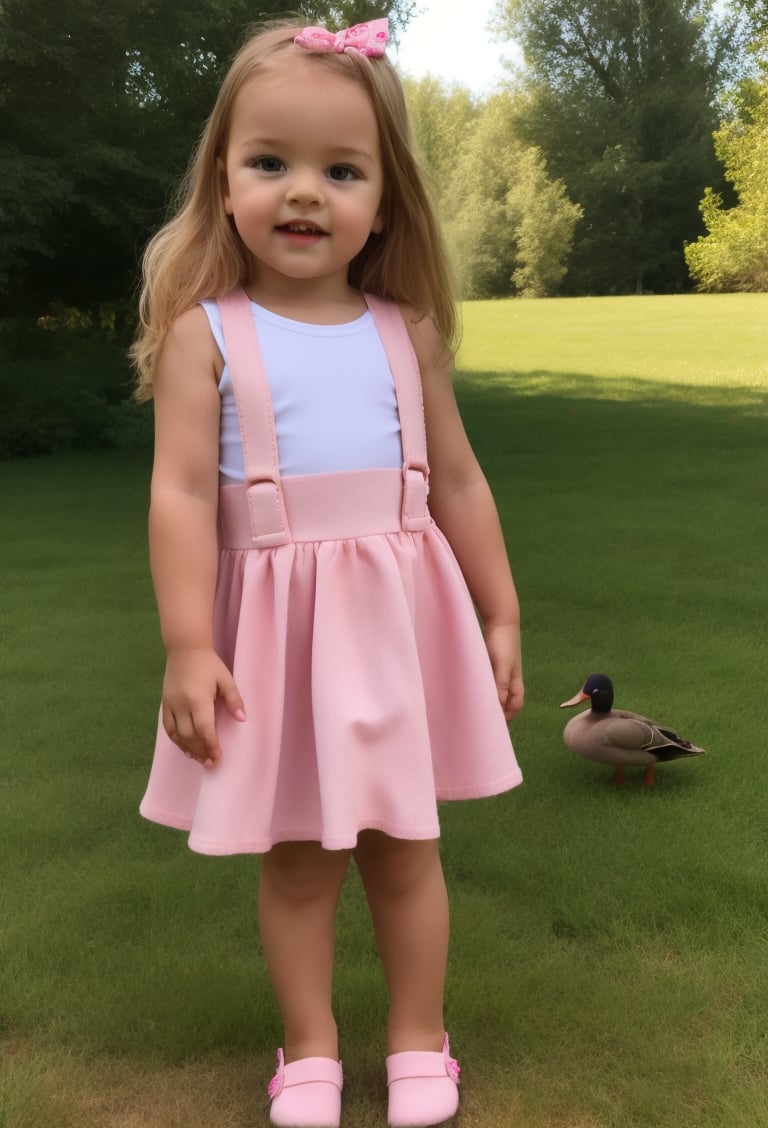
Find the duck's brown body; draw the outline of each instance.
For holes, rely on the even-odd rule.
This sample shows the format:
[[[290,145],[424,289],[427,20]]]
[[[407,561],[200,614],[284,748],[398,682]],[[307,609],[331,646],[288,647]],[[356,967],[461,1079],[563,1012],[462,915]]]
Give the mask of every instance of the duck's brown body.
[[[565,707],[591,699],[591,708],[570,720],[563,733],[564,742],[569,749],[586,759],[615,766],[617,770],[617,782],[621,781],[622,768],[632,766],[646,767],[646,783],[653,784],[653,768],[656,763],[703,754],[704,750],[685,740],[672,730],[636,713],[612,709],[613,687],[606,675],[590,675],[579,694],[561,707]]]

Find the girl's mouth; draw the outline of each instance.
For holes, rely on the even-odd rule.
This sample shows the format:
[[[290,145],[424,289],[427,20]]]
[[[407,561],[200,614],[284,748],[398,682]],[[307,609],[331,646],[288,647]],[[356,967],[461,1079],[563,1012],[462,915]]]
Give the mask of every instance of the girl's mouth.
[[[297,221],[279,225],[277,228],[278,232],[292,236],[303,237],[320,237],[326,234],[323,229],[313,223],[301,221]]]

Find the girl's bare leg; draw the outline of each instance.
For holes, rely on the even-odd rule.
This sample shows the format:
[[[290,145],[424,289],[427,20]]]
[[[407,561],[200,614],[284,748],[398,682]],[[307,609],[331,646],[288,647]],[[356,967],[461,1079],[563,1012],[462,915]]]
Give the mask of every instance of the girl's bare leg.
[[[316,842],[279,843],[262,857],[259,890],[259,927],[265,958],[285,1026],[285,1063],[316,1056],[338,1059],[338,1035],[331,1002],[335,939],[335,919],[341,888],[350,857],[350,851],[326,851]]]
[[[444,1037],[443,1002],[449,935],[449,909],[437,840],[411,841],[395,839],[375,831],[364,831],[359,836],[354,855],[365,889],[371,912],[379,950],[389,990],[388,1054],[411,1050],[441,1051]]]

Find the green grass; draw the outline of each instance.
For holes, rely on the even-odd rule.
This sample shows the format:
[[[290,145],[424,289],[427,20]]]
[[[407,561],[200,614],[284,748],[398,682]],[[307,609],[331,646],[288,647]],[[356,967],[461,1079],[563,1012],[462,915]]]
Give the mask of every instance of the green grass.
[[[768,479],[768,296],[742,296],[475,303],[466,307],[458,389],[467,426],[497,494],[524,610],[527,705],[512,729],[527,783],[509,796],[442,808],[444,859],[453,904],[453,937],[446,1017],[465,1076],[458,1128],[758,1128],[768,1125],[768,825],[763,777],[767,606],[765,484]],[[162,664],[147,569],[144,531],[148,466],[142,458],[91,455],[0,466],[4,510],[2,614],[3,787],[0,793],[0,1124],[5,1128],[234,1128],[267,1124],[264,1089],[281,1029],[260,956],[255,927],[256,859],[191,856],[180,834],[144,823],[135,814],[148,768]],[[619,705],[652,713],[709,750],[706,758],[659,768],[653,791],[631,773],[618,791],[608,769],[581,761],[563,748],[560,704],[593,669],[613,675]],[[382,1072],[385,995],[359,885],[352,876],[341,905],[337,991],[346,1073],[344,1128],[374,1128],[385,1123]]]
[[[694,391],[696,402],[722,404],[731,391],[741,397],[751,389],[759,396],[765,395],[768,366],[766,316],[768,300],[764,294],[742,294],[631,298],[593,298],[538,301],[472,302],[463,307],[464,340],[459,356],[460,367],[472,372],[514,373],[514,388],[519,393],[521,380],[527,395],[551,385],[561,395],[565,390],[577,397],[630,398],[662,389],[664,399],[682,397],[682,390]]]

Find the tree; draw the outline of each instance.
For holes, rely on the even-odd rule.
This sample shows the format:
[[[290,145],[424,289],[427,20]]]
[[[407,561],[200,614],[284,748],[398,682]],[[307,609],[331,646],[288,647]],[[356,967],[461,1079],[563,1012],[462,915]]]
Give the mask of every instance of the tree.
[[[565,182],[569,195],[583,207],[584,217],[576,233],[568,287],[575,292],[632,292],[648,288],[669,291],[681,289],[687,281],[682,246],[701,232],[698,204],[703,184],[717,182],[718,169],[711,137],[717,122],[714,100],[733,35],[733,24],[716,19],[713,0],[500,0],[497,19],[500,32],[518,39],[525,55],[515,127],[522,138],[542,151],[551,175]]]
[[[724,207],[722,196],[708,187],[700,206],[707,233],[685,249],[688,266],[700,289],[714,291],[768,291],[768,131],[768,81],[762,85],[756,102],[748,113],[724,123],[715,135],[716,153],[724,165],[726,178],[733,184],[738,200],[735,207]]]
[[[447,86],[437,78],[427,76],[419,80],[405,77],[403,84],[415,140],[422,162],[429,174],[438,206],[443,200],[447,186],[452,180],[456,164],[477,121],[481,108],[468,89],[458,84]]]
[[[581,212],[567,198],[562,184],[550,180],[539,152],[522,144],[515,136],[511,97],[500,93],[481,103],[474,102],[462,87],[447,88],[431,77],[418,82],[408,81],[406,88],[415,133],[437,189],[437,198],[462,297],[475,298],[519,294],[542,296],[555,293],[565,272],[574,226]]]
[[[461,149],[456,155],[455,165],[444,195],[443,213],[447,237],[462,297],[473,299],[507,295],[512,291],[511,276],[515,266],[516,232],[506,215],[506,200],[513,178],[520,146],[512,131],[507,99],[497,94],[489,99]]]
[[[311,0],[291,5],[273,0],[187,0],[182,4],[165,4],[150,0],[115,0],[107,6],[95,0],[1,0],[0,19],[0,294],[6,312],[44,310],[53,298],[76,306],[125,297],[133,286],[140,249],[151,231],[163,220],[168,201],[212,104],[222,72],[252,22],[301,10],[304,20],[336,26],[390,13],[396,30],[405,25],[414,5],[410,0],[388,4],[379,0]]]
[[[507,220],[517,232],[516,267],[511,278],[518,294],[525,297],[547,297],[557,293],[566,275],[577,225],[582,215],[582,207],[571,202],[561,181],[553,181],[548,177],[544,160],[539,150],[530,147],[519,154],[513,183],[507,195],[505,212]]]
[[[748,21],[752,38],[758,40],[768,38],[768,7],[766,7],[765,0],[734,0],[735,6],[743,10]]]

